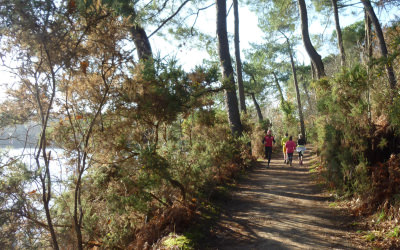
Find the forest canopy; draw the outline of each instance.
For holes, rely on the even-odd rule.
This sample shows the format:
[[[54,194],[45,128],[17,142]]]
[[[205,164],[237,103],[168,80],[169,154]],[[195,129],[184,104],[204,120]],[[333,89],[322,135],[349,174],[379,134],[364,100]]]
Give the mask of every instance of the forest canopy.
[[[400,184],[400,99],[399,86],[400,20],[395,15],[383,26],[376,13],[390,8],[389,15],[399,9],[400,1],[340,1],[268,0],[239,2],[235,0],[197,1],[61,0],[0,1],[0,54],[2,71],[12,76],[4,87],[5,96],[0,103],[0,143],[16,148],[3,147],[0,152],[0,249],[29,248],[79,249],[99,247],[103,249],[138,249],[152,244],[170,232],[183,232],[192,221],[207,205],[218,186],[228,182],[254,164],[263,154],[262,139],[269,128],[278,140],[286,132],[294,136],[301,134],[315,147],[320,159],[318,166],[329,188],[344,198],[362,197],[363,202],[357,208],[361,215],[383,208],[393,214],[399,206]],[[257,16],[261,41],[241,48],[239,24],[247,17],[240,15],[245,7]],[[205,59],[190,70],[178,60],[180,54],[172,55],[156,46],[154,36],[169,42],[184,54],[196,49],[203,53]],[[335,30],[327,40],[318,40],[308,28],[314,22],[334,25]],[[211,10],[215,17],[215,27],[202,27],[202,13]],[[344,27],[340,25],[341,17],[355,11],[354,23]],[[300,49],[309,57],[300,62]],[[227,27],[234,27],[232,35]]]

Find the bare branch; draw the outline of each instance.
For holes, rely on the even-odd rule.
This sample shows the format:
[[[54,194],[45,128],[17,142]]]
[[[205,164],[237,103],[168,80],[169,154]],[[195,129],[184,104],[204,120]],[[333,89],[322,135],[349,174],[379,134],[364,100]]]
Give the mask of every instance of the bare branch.
[[[176,16],[179,12],[184,6],[185,5],[191,0],[186,0],[186,1],[182,3],[180,7],[178,8],[176,12],[162,22],[160,26],[147,37],[149,38],[157,32],[169,21]]]
[[[195,20],[191,28],[191,35],[193,35],[193,30],[198,18],[200,11],[206,10],[207,9],[215,5],[215,3],[213,3],[205,7],[198,9],[198,11],[197,11]]]
[[[231,10],[233,6],[233,3],[232,3],[228,10],[227,14],[225,15],[228,17]]]

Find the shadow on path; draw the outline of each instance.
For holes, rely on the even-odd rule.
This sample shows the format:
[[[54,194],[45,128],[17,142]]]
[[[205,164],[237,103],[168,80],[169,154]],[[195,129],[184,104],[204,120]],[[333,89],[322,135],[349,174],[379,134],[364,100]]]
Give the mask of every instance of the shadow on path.
[[[208,249],[358,249],[350,245],[350,232],[346,232],[346,226],[352,218],[340,215],[337,209],[329,207],[330,198],[323,194],[318,186],[312,182],[307,166],[310,157],[305,157],[305,165],[300,167],[295,160],[293,167],[287,166],[279,156],[274,155],[269,168],[266,168],[266,162],[261,162],[259,167],[255,168],[249,173],[248,177],[240,182],[237,189],[232,193],[232,198],[223,204],[223,214],[217,224],[213,229]]]

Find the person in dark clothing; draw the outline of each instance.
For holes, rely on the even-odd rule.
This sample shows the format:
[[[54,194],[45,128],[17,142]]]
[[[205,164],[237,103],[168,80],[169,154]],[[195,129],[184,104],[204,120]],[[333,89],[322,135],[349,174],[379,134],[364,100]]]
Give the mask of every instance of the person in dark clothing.
[[[299,154],[299,164],[302,165],[303,165],[303,154],[306,150],[306,146],[305,148],[306,143],[305,139],[304,139],[302,134],[299,134],[298,140],[297,142],[297,146],[296,150]]]
[[[270,134],[272,134],[270,129],[269,131],[268,129],[267,134],[263,139],[262,141],[265,147],[265,159],[268,159],[268,163],[267,167],[269,168],[270,167],[270,163],[272,154],[272,147],[275,142],[274,137]]]

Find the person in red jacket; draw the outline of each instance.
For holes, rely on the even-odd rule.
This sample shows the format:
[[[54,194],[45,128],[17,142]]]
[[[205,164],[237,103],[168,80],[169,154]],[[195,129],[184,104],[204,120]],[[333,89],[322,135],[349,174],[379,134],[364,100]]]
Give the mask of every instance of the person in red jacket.
[[[265,159],[268,159],[268,166],[267,166],[269,169],[270,165],[271,158],[272,152],[272,147],[275,142],[274,138],[271,134],[271,130],[269,130],[268,129],[267,134],[262,141],[265,147]]]
[[[287,163],[288,164],[289,162],[290,166],[292,166],[293,154],[296,148],[296,143],[292,140],[292,136],[289,137],[289,141],[287,141],[285,145],[287,150],[288,158],[289,159]]]

